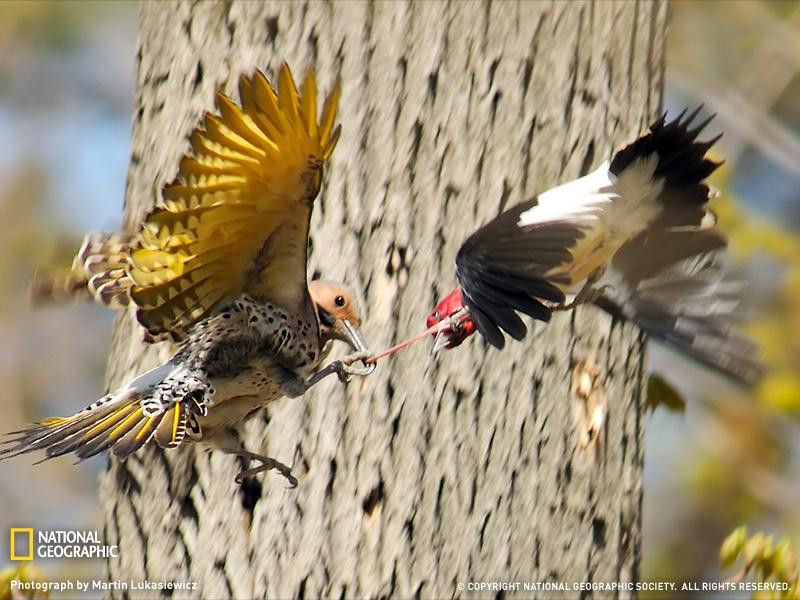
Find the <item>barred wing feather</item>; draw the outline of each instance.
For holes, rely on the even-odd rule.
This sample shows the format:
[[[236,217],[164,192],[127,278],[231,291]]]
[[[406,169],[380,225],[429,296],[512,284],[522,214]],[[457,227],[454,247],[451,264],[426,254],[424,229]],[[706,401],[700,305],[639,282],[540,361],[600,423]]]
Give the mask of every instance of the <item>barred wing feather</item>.
[[[176,179],[163,190],[163,201],[147,215],[138,235],[138,246],[131,251],[129,273],[132,283],[131,296],[138,309],[138,319],[154,337],[168,333],[179,339],[193,323],[211,314],[214,309],[244,293],[266,296],[288,308],[301,304],[306,294],[306,262],[308,229],[313,203],[320,189],[323,165],[329,158],[338,139],[339,128],[333,128],[339,95],[338,83],[328,97],[318,123],[314,73],[308,72],[299,93],[287,65],[282,65],[277,92],[262,73],[240,78],[241,107],[220,91],[217,97],[219,115],[206,115],[202,126],[190,135],[191,151],[181,161]]]

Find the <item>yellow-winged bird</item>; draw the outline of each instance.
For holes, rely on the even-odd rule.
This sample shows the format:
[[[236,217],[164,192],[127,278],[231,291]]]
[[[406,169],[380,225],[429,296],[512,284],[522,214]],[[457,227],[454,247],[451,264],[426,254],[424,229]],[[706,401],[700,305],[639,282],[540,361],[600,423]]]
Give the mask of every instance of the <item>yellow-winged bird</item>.
[[[74,452],[81,460],[108,449],[122,459],[151,441],[167,449],[187,440],[208,442],[226,451],[263,463],[240,476],[276,467],[295,485],[288,466],[244,449],[230,427],[281,395],[298,396],[327,374],[335,372],[344,379],[351,370],[339,360],[319,370],[330,340],[345,340],[363,357],[367,347],[357,328],[360,321],[351,292],[337,283],[322,281],[307,282],[308,229],[314,201],[320,189],[323,167],[337,143],[340,127],[333,128],[339,95],[338,83],[328,97],[317,121],[315,76],[309,70],[299,93],[287,65],[282,65],[277,92],[261,72],[239,78],[240,107],[221,91],[217,95],[218,115],[208,114],[190,137],[191,151],[181,159],[177,178],[163,189],[163,197],[134,234],[89,234],[62,288],[79,295],[83,285],[101,302],[117,306],[133,304],[150,341],[169,337],[180,345],[169,361],[139,376],[71,417],[47,419],[13,435],[0,459],[43,448],[48,458]],[[43,293],[54,292],[52,284]]]

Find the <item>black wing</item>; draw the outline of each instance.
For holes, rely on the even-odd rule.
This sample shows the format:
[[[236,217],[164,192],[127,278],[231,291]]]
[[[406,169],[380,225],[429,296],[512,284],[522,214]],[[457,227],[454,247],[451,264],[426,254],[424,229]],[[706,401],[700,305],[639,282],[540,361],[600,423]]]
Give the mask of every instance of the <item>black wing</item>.
[[[521,312],[539,320],[548,321],[552,311],[541,301],[564,302],[565,294],[557,285],[570,283],[565,276],[547,276],[552,269],[572,260],[570,249],[583,234],[581,228],[574,223],[563,221],[553,221],[519,228],[518,223],[521,213],[537,205],[535,198],[509,209],[471,235],[461,247],[456,257],[456,271],[462,290],[463,298],[479,331],[488,342],[498,348],[502,348],[505,342],[502,330],[518,341],[526,335],[527,328],[516,312]]]

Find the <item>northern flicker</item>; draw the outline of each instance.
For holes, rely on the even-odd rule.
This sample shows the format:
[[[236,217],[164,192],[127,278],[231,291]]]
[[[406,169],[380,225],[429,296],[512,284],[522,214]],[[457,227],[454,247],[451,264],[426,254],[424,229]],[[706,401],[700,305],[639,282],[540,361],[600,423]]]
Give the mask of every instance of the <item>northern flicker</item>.
[[[12,435],[0,459],[43,448],[48,458],[74,452],[81,460],[108,449],[122,459],[152,441],[167,449],[188,440],[203,441],[262,465],[242,472],[239,477],[275,467],[296,485],[289,468],[275,460],[243,449],[230,427],[279,396],[299,396],[325,375],[336,372],[343,380],[352,372],[369,373],[349,365],[366,354],[366,345],[357,327],[361,321],[351,293],[338,283],[306,280],[308,231],[314,201],[320,189],[323,167],[336,145],[341,127],[333,128],[339,95],[339,84],[332,89],[317,120],[315,77],[309,70],[299,93],[287,65],[281,66],[277,92],[261,72],[239,78],[240,106],[221,91],[217,93],[218,115],[208,114],[190,136],[191,151],[181,159],[176,179],[163,189],[163,196],[134,234],[89,234],[63,287],[78,294],[84,284],[99,301],[116,307],[131,304],[150,341],[170,338],[180,345],[169,361],[139,376],[71,417],[46,419]],[[331,340],[346,340],[357,353],[318,370]],[[37,292],[54,290],[45,284]]]

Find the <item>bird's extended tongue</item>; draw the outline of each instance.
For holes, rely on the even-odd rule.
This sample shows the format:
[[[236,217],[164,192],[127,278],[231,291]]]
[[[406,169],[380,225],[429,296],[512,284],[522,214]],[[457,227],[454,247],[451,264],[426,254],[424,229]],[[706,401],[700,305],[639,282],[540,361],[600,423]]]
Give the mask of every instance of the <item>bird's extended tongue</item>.
[[[455,318],[462,321],[469,317],[469,313],[465,309],[461,308],[450,316],[432,325],[424,331],[390,348],[372,356],[365,361],[368,363],[375,363],[382,358],[393,354],[413,344],[421,339],[431,336],[435,337],[434,347],[431,353],[435,353],[449,346],[449,333],[452,329],[453,324],[451,320]]]

